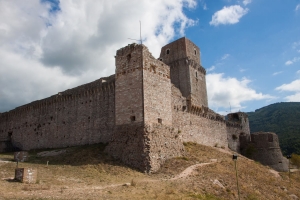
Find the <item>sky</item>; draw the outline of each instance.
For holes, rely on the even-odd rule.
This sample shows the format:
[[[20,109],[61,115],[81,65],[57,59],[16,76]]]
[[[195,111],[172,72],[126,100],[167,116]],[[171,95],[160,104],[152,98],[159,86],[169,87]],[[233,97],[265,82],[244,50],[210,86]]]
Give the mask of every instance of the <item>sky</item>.
[[[158,58],[161,47],[184,36],[194,42],[201,50],[201,63],[207,72],[206,76],[209,106],[213,110],[221,114],[238,111],[249,112],[277,102],[300,102],[300,0],[162,0],[62,0],[0,0],[0,112],[5,112],[27,103],[48,97],[70,88],[93,81],[115,73],[115,64],[114,57],[117,50],[134,42],[128,38],[139,39],[140,35],[139,26],[141,20],[143,44],[147,46],[154,57]]]

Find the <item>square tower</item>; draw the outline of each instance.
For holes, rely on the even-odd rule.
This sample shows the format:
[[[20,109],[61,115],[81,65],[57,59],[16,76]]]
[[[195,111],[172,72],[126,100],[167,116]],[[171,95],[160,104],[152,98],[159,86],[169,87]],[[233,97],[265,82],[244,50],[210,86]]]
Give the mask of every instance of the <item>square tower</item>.
[[[132,44],[117,50],[116,61],[115,99],[115,107],[116,125],[130,124],[138,122],[142,122],[146,124],[158,123],[168,125],[172,125],[171,94],[170,67],[164,63],[154,58],[145,45]]]
[[[162,47],[159,60],[165,63],[171,67],[171,82],[178,88],[179,88],[183,96],[187,98],[189,107],[190,110],[193,107],[197,108],[208,107],[207,93],[206,86],[206,79],[205,77],[206,73],[205,69],[201,66],[200,53],[200,49],[192,41],[184,37]]]

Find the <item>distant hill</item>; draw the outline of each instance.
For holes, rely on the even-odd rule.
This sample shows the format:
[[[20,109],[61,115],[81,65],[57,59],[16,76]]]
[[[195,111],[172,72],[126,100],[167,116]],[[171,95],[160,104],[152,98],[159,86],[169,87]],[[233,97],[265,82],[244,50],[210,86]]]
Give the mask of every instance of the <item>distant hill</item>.
[[[283,152],[283,154],[287,155],[293,153],[300,154],[300,102],[280,102],[282,103],[277,103],[255,110],[255,112],[251,112],[247,113],[249,118],[250,127],[251,133],[261,131],[270,132],[274,132],[278,135],[280,142],[280,146]]]

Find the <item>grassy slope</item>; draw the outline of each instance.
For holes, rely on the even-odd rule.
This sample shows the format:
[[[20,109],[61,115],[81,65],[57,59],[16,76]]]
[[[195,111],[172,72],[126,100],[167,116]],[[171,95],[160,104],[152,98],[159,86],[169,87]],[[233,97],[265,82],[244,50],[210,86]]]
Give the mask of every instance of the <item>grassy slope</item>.
[[[186,154],[184,157],[171,159],[167,161],[157,173],[150,175],[141,173],[122,165],[118,162],[111,159],[103,153],[103,145],[96,145],[85,147],[68,148],[66,154],[60,156],[37,158],[35,152],[31,152],[30,162],[24,163],[20,163],[20,167],[36,167],[38,170],[38,182],[31,185],[8,181],[14,176],[15,163],[0,163],[1,174],[0,175],[0,198],[9,199],[112,199],[237,199],[236,181],[235,177],[234,164],[231,158],[231,154],[221,152],[217,148],[203,146],[196,144],[190,143],[185,144],[186,150]],[[245,158],[239,156],[238,163],[239,180],[242,199],[254,200],[257,199],[289,199],[289,194],[294,194],[300,197],[300,172],[292,173],[290,183],[287,173],[281,173],[279,177],[275,177],[269,170],[269,168]],[[201,167],[199,167],[187,177],[175,180],[168,180],[178,174],[188,167],[198,163],[206,163],[211,161],[211,159],[217,159],[218,162]],[[0,154],[0,158],[8,160],[13,158],[11,154]],[[224,187],[224,188],[212,183],[217,179]],[[49,166],[45,165],[49,160]],[[287,188],[286,192],[281,188]],[[123,183],[132,183],[127,185]]]
[[[265,131],[268,132],[275,132],[278,136],[280,141],[280,145],[282,150],[284,154],[288,154],[295,153],[300,154],[300,102],[286,102],[282,103],[272,104],[257,110],[254,112],[247,113],[249,117],[250,127],[251,132]]]

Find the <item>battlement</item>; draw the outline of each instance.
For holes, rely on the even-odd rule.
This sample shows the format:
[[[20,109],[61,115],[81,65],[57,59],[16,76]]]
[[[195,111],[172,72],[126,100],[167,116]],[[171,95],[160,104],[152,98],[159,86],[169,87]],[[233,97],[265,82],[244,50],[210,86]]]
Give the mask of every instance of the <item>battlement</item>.
[[[178,60],[187,58],[194,61],[198,64],[201,65],[200,56],[200,48],[195,45],[195,44],[185,37],[183,37],[166,45],[162,47],[159,59],[165,63],[168,64],[173,63],[173,62]]]

